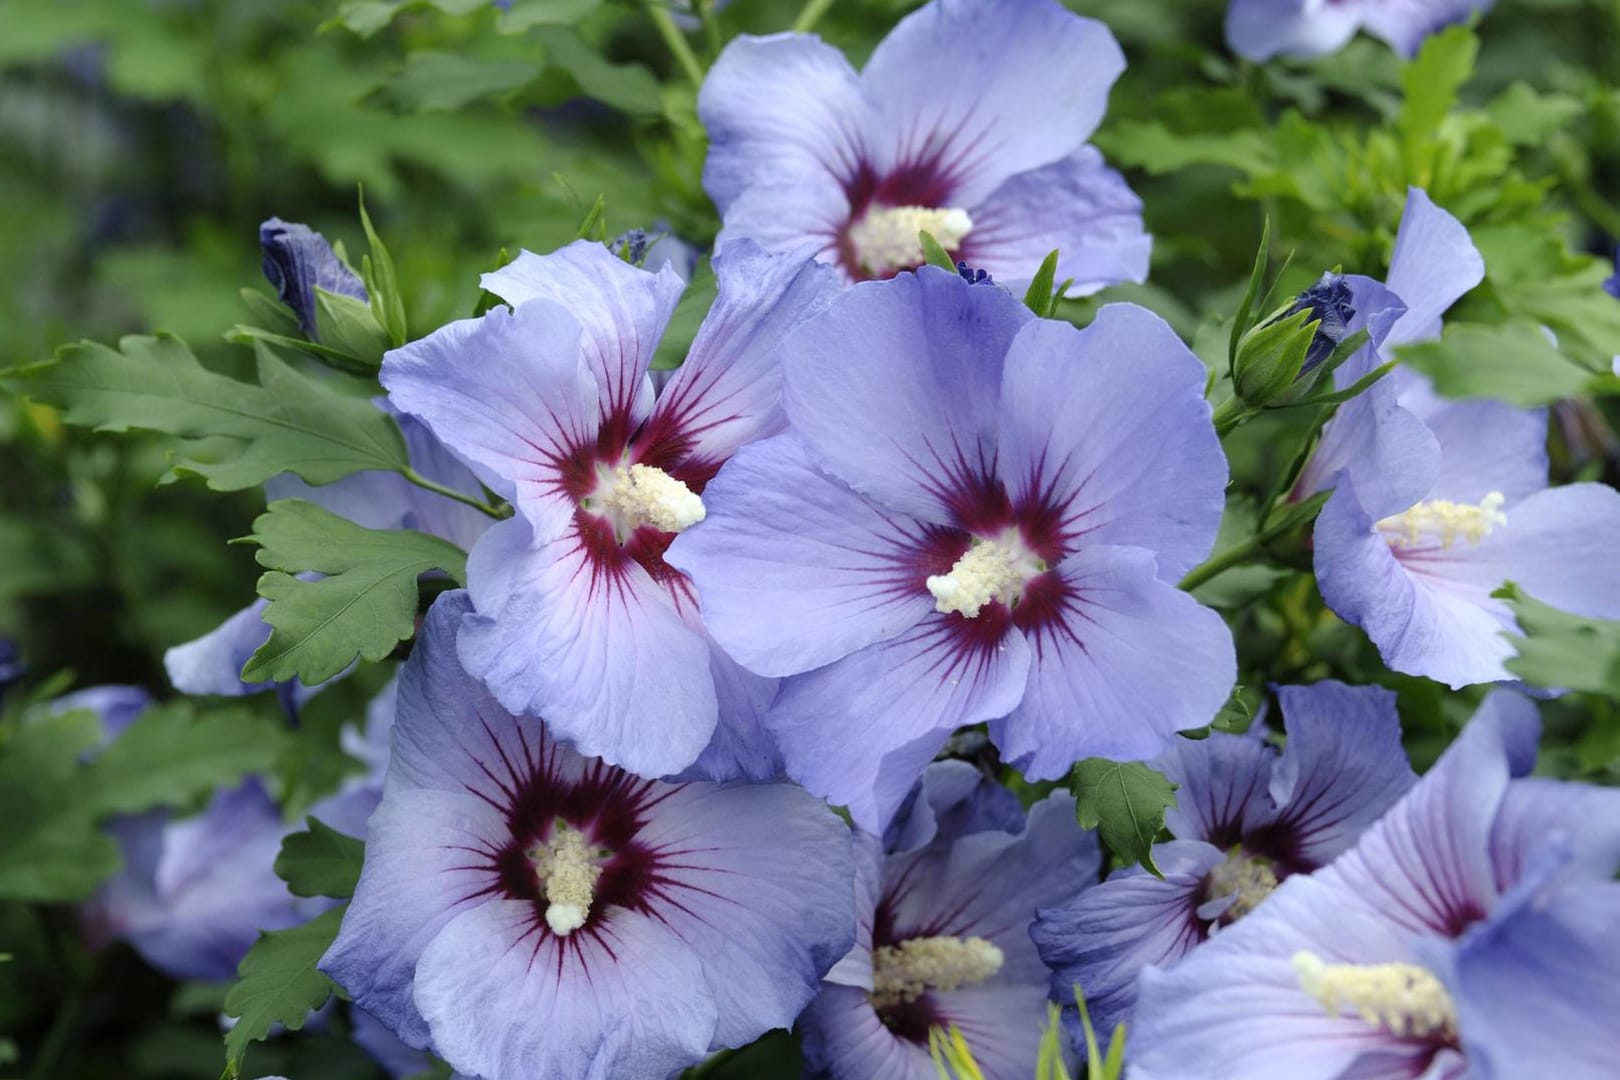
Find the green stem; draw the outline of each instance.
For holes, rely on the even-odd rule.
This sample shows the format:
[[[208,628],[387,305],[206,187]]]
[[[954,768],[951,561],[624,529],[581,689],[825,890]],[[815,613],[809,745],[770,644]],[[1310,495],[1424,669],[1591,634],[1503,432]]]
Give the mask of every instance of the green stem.
[[[1223,438],[1253,414],[1249,406],[1235,395],[1215,407],[1213,419],[1218,437]]]
[[[696,9],[704,37],[707,53],[711,61],[718,55],[722,47],[722,37],[715,10],[714,0],[697,0]]]
[[[1302,508],[1298,505],[1291,507],[1285,505],[1278,511],[1273,511],[1278,520],[1262,527],[1257,533],[1246,540],[1212,557],[1189,572],[1179,583],[1179,588],[1189,592],[1232,568],[1250,561],[1263,552],[1266,545],[1288,530],[1305,524],[1310,520],[1309,516],[1302,517]],[[1325,499],[1325,494],[1317,498]]]
[[[833,0],[808,0],[801,10],[792,27],[793,32],[806,33],[812,30],[822,17],[832,5]]]
[[[29,1076],[33,1080],[53,1080],[62,1074],[65,1057],[78,1036],[84,1012],[102,968],[99,957],[76,982],[58,1009],[42,1043]]]
[[[1247,540],[1212,557],[1189,572],[1178,585],[1182,590],[1191,591],[1229,569],[1249,561],[1262,552],[1266,539],[1263,534],[1256,534]]]
[[[675,59],[695,88],[701,89],[705,75],[705,70],[679,27],[668,10],[664,8],[658,0],[643,0],[643,8]]]
[[[493,506],[479,499],[428,479],[412,468],[408,467],[400,472],[410,482],[426,490],[431,491],[471,507],[495,519],[500,520],[513,516],[511,506]]]

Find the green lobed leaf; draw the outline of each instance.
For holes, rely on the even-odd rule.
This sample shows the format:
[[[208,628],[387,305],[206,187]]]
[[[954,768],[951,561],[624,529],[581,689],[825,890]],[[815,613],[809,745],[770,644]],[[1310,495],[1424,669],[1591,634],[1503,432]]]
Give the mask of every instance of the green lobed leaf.
[[[322,896],[345,900],[352,896],[360,874],[364,853],[364,842],[327,826],[314,817],[308,817],[306,831],[292,833],[285,837],[274,865],[275,872],[295,895],[309,897]]]
[[[484,98],[510,93],[522,87],[541,72],[540,62],[492,59],[421,49],[411,54],[404,68],[385,85],[383,92],[402,107],[414,111],[435,110],[454,111]]]
[[[582,94],[631,115],[652,116],[663,111],[662,85],[649,69],[639,63],[612,63],[567,26],[548,25],[536,28],[533,33],[547,49],[547,71],[565,73]]]
[[[1538,326],[1517,321],[1496,326],[1455,322],[1446,326],[1441,339],[1398,348],[1398,360],[1433,378],[1437,392],[1450,398],[1493,398],[1524,407],[1544,405],[1581,392],[1594,374],[1565,357]]]
[[[249,1043],[264,1040],[275,1023],[294,1031],[302,1028],[309,1013],[324,1004],[335,990],[333,982],[315,967],[336,936],[347,905],[330,910],[297,928],[262,933],[238,967],[239,979],[225,999],[225,1013],[240,1020],[224,1037],[227,1059],[225,1076],[238,1078]]]
[[[274,501],[256,521],[249,541],[258,544],[257,561],[270,571],[259,578],[258,593],[270,601],[262,617],[273,628],[269,639],[251,656],[242,675],[249,682],[300,680],[310,686],[334,677],[357,658],[379,661],[413,634],[418,606],[418,576],[439,569],[460,581],[465,577],[465,553],[446,541],[415,531],[366,529],[303,500]],[[308,582],[292,575],[308,571],[327,576]]]
[[[1145,763],[1137,762],[1120,763],[1092,757],[1076,764],[1071,775],[1071,786],[1077,801],[1077,819],[1082,828],[1096,828],[1105,844],[1120,858],[1139,864],[1156,876],[1163,877],[1152,860],[1151,848],[1163,826],[1165,810],[1175,804],[1175,785]]]
[[[62,409],[66,423],[108,431],[148,430],[192,439],[225,436],[242,441],[239,455],[205,463],[179,462],[177,470],[201,476],[217,491],[251,488],[282,472],[293,472],[312,484],[326,484],[359,470],[401,470],[409,465],[404,444],[395,423],[365,399],[334,394],[285,365],[262,340],[255,343],[261,386],[245,383],[204,369],[182,341],[169,335],[124,337],[116,350],[90,341],[64,347],[55,360],[12,369],[0,376],[0,386]]]
[[[1404,101],[1396,122],[1405,153],[1410,177],[1414,182],[1427,183],[1427,173],[1432,163],[1433,141],[1442,122],[1457,104],[1459,91],[1472,75],[1478,50],[1478,37],[1467,26],[1457,25],[1426,37],[1417,56],[1401,73]]]
[[[516,0],[496,19],[499,32],[510,34],[521,33],[535,26],[556,24],[571,25],[578,23],[601,6],[603,0]]]
[[[135,813],[159,806],[176,806],[217,788],[231,786],[247,773],[269,772],[284,747],[286,736],[279,723],[240,704],[200,711],[194,701],[179,700],[150,707],[115,741],[100,753],[86,771],[84,786],[97,810],[108,813]]]
[[[1505,662],[1511,672],[1532,685],[1620,697],[1620,622],[1585,618],[1555,609],[1533,598],[1511,583],[1492,594],[1505,600],[1517,619],[1521,634],[1506,633],[1519,654]]]

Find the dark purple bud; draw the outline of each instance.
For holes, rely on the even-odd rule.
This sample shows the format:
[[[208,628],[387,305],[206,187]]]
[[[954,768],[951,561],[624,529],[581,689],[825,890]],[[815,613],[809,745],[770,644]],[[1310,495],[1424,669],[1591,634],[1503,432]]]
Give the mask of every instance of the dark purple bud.
[[[1616,245],[1614,260],[1616,268],[1616,273],[1608,278],[1603,283],[1603,288],[1610,296],[1620,299],[1620,245]]]
[[[631,265],[641,266],[652,241],[645,229],[633,228],[621,234],[608,244],[609,250]]]
[[[1286,314],[1291,315],[1307,309],[1311,311],[1311,318],[1319,324],[1301,370],[1302,375],[1309,373],[1330,357],[1338,346],[1349,334],[1348,324],[1355,314],[1351,289],[1343,277],[1332,273],[1325,273],[1318,283],[1299,295]]]
[[[369,298],[362,280],[341,261],[323,236],[303,224],[287,222],[273,216],[261,224],[260,233],[264,274],[283,302],[292,308],[306,334],[313,340],[317,334],[315,288],[364,301]]]

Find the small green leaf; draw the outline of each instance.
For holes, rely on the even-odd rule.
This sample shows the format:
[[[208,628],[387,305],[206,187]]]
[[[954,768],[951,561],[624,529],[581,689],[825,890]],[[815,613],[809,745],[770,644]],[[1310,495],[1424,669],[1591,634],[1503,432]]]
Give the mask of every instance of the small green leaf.
[[[245,288],[240,290],[242,301],[259,327],[274,334],[295,337],[303,333],[296,314],[280,301],[256,289]]]
[[[376,662],[389,654],[397,643],[413,636],[418,603],[418,576],[440,569],[459,581],[464,579],[466,553],[444,540],[416,531],[366,529],[303,500],[273,501],[255,523],[250,541],[260,546],[256,560],[270,571],[259,578],[258,593],[270,601],[262,618],[273,627],[270,638],[250,657],[242,676],[248,682],[300,680],[313,686],[336,675],[357,657]],[[292,575],[307,571],[327,575],[310,582]]]
[[[947,270],[954,274],[958,271],[949,254],[929,231],[924,230],[919,232],[919,242],[923,251],[925,264]]]
[[[263,933],[238,966],[239,979],[225,998],[225,1014],[241,1019],[224,1037],[227,1056],[226,1077],[238,1078],[249,1043],[265,1039],[273,1025],[280,1024],[289,1030],[301,1030],[309,1013],[324,1004],[336,988],[329,978],[315,967],[335,939],[346,907],[334,908],[303,925],[285,930]]]
[[[1038,316],[1045,317],[1050,314],[1053,304],[1053,290],[1059,255],[1058,250],[1053,250],[1044,259],[1030,282],[1023,299],[1024,304]]]
[[[317,337],[321,343],[361,362],[374,372],[380,365],[383,354],[389,347],[389,338],[369,303],[350,296],[334,293],[316,286],[314,293],[316,308]]]
[[[62,348],[56,359],[0,373],[0,387],[61,408],[66,423],[108,431],[149,430],[192,439],[222,436],[240,440],[240,454],[195,468],[183,461],[177,468],[203,476],[215,490],[239,490],[255,486],[282,472],[293,472],[312,484],[326,484],[359,470],[401,470],[409,463],[396,424],[364,398],[338,395],[289,369],[262,341],[255,344],[261,385],[255,386],[206,370],[177,337],[124,337],[116,350],[90,341]]]
[[[1514,613],[1522,634],[1506,634],[1518,654],[1505,662],[1508,670],[1534,686],[1620,697],[1620,622],[1584,618],[1555,609],[1529,596],[1511,582],[1492,595],[1505,600]]]
[[[1104,842],[1119,858],[1138,863],[1155,876],[1162,877],[1152,858],[1151,848],[1162,827],[1166,809],[1175,804],[1175,785],[1149,766],[1140,762],[1119,763],[1092,757],[1076,764],[1071,775],[1071,783],[1077,802],[1077,818],[1082,828],[1096,828]]]
[[[558,25],[536,27],[532,34],[544,44],[547,51],[546,72],[565,74],[582,94],[630,115],[655,116],[663,111],[662,85],[649,69],[637,63],[612,63],[570,28]]]
[[[177,806],[219,787],[231,786],[248,773],[270,771],[287,739],[279,723],[238,704],[201,712],[192,701],[180,700],[148,708],[118,739],[101,752],[86,772],[85,789],[101,813],[135,813],[159,806]]]
[[[370,308],[375,319],[383,328],[389,341],[395,347],[405,344],[408,334],[406,314],[397,279],[394,264],[388,249],[375,229],[366,208],[362,190],[359,200],[359,214],[369,247],[369,253],[363,261],[362,274],[367,289]]]
[[[1230,330],[1228,357],[1228,374],[1235,378],[1236,359],[1240,340],[1252,328],[1269,258],[1270,218],[1262,218],[1262,233],[1244,296]]]
[[[1398,359],[1433,378],[1437,392],[1451,398],[1493,398],[1526,407],[1543,405],[1581,392],[1593,375],[1564,356],[1539,327],[1519,322],[1494,326],[1456,322],[1447,326],[1439,340],[1404,346],[1397,350]]]
[[[274,865],[275,872],[295,895],[309,897],[322,896],[340,899],[351,898],[359,877],[364,857],[364,842],[328,827],[314,817],[307,818],[308,831],[290,833],[283,841],[280,853]]]

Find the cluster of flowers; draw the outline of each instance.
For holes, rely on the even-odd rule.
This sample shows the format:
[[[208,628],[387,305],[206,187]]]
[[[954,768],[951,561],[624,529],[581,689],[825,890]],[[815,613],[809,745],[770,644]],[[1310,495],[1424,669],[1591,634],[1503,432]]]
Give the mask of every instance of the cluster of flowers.
[[[993,1080],[1032,1076],[1048,997],[1071,1005],[1078,987],[1105,1028],[1130,1017],[1133,1076],[1602,1076],[1618,1048],[1605,1018],[1620,1006],[1620,793],[1528,777],[1539,732],[1532,703],[1500,689],[1422,781],[1402,753],[1392,693],[1332,683],[1277,689],[1283,728],[1185,738],[1214,719],[1236,680],[1227,625],[1176,585],[1213,547],[1229,474],[1205,395],[1207,369],[1162,320],[1133,304],[1106,305],[1087,329],[1035,316],[1012,294],[1054,246],[1074,295],[1146,275],[1148,246],[1135,196],[1085,143],[1124,60],[1108,30],[1047,0],[936,0],[902,22],[857,74],[834,49],[802,34],[735,40],[713,68],[699,105],[713,144],[704,180],[725,221],[712,261],[719,296],[678,369],[651,370],[688,269],[636,240],[523,255],[482,282],[504,305],[387,354],[380,376],[419,473],[467,494],[495,491],[515,512],[497,523],[391,475],[358,474],[322,489],[278,479],[269,496],[309,498],[369,528],[420,528],[469,548],[467,589],[441,594],[355,750],[372,768],[314,813],[366,839],[364,874],[322,968],[348,993],[368,1044],[405,1074],[430,1050],[469,1078],[660,1077],[797,1022],[812,1070],[842,1078],[933,1077],[928,1032],[955,1025]],[[1505,680],[1512,614],[1491,592],[1510,578],[1547,603],[1584,615],[1620,617],[1620,574],[1600,547],[1620,522],[1620,494],[1596,484],[1548,488],[1544,412],[1439,399],[1419,375],[1399,370],[1338,411],[1292,496],[1332,491],[1315,529],[1316,570],[1325,601],[1368,633],[1393,669],[1464,685]],[[267,871],[283,826],[253,782],[189,820],[128,822],[131,868],[92,905],[92,922],[177,974],[223,978],[254,932],[309,917]],[[1427,338],[1484,268],[1462,225],[1414,189],[1387,280],[1331,275],[1301,298],[1331,342],[1366,329],[1369,343],[1332,375],[1349,387],[1404,343]],[[934,760],[955,730],[977,723],[1025,779],[1060,780],[1079,758],[1151,759],[1181,787],[1156,877],[1135,867],[1100,878],[1101,852],[1061,790],[1030,807],[966,762]],[[365,293],[316,233],[273,220],[263,231],[269,276],[313,334],[313,289]],[[169,657],[171,680],[187,693],[250,693],[236,673],[268,631],[255,607]],[[1397,3],[1327,6],[1389,34]],[[922,265],[924,230],[963,262],[959,273]]]

